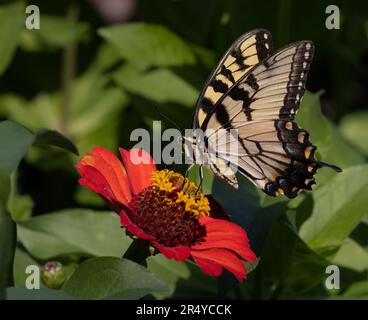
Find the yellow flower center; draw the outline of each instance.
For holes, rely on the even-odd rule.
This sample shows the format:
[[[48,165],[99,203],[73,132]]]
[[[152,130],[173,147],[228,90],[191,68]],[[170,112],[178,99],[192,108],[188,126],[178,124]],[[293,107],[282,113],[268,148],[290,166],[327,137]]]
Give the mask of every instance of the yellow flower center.
[[[152,179],[152,187],[162,193],[165,197],[168,205],[173,204],[182,205],[185,207],[185,211],[192,214],[197,218],[201,215],[209,215],[210,209],[208,199],[204,196],[202,191],[198,189],[195,183],[187,178],[185,180],[185,184],[183,175],[167,169],[166,169],[153,172]],[[171,197],[174,193],[177,197]]]

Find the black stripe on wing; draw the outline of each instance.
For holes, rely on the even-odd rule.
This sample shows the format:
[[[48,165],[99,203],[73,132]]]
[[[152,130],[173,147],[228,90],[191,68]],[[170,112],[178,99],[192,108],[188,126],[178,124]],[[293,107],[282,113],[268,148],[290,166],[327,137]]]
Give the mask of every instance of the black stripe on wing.
[[[212,72],[208,78],[200,95],[197,102],[194,116],[193,117],[193,127],[196,128],[201,126],[206,116],[211,110],[222,96],[227,93],[232,86],[253,67],[268,57],[272,49],[272,39],[271,35],[267,30],[257,29],[243,35],[235,41],[223,57],[216,68]]]

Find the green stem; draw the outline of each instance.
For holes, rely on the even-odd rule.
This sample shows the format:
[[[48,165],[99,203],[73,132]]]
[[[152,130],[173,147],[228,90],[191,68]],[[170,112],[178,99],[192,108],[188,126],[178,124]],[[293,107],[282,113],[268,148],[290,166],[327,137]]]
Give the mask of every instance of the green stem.
[[[69,119],[71,110],[72,96],[72,83],[75,76],[76,71],[77,59],[77,44],[72,44],[64,49],[62,59],[62,80],[61,78],[62,86],[62,113],[60,125],[60,130],[63,134],[67,134],[67,126]],[[69,5],[67,13],[67,18],[73,22],[77,22],[79,15],[79,6],[76,1],[72,0]]]
[[[142,265],[146,267],[147,265],[146,259],[151,255],[150,252],[149,242],[145,240],[141,239],[135,239],[124,254],[122,258],[128,259]]]
[[[4,299],[6,294],[6,288],[14,285],[13,272],[13,266],[16,244],[16,239],[17,235],[15,222],[12,219],[10,214],[7,210],[7,204],[10,188],[10,178],[0,170],[0,299]]]

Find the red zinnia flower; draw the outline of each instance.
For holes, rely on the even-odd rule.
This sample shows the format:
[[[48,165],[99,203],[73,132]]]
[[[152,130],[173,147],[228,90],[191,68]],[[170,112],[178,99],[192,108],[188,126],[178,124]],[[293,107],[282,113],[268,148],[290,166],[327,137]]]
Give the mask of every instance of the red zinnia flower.
[[[200,192],[192,181],[186,180],[183,188],[184,177],[180,174],[167,170],[157,170],[152,158],[143,150],[132,149],[130,151],[120,148],[122,162],[110,151],[96,146],[89,155],[84,156],[76,166],[81,175],[80,184],[84,185],[101,196],[120,216],[122,225],[127,228],[129,234],[148,241],[167,258],[182,261],[191,258],[207,274],[218,276],[222,273],[222,268],[229,270],[241,281],[246,275],[246,269],[242,259],[252,264],[256,260],[256,256],[250,248],[246,232],[239,226],[227,220],[227,216],[218,203],[210,196],[205,196]],[[148,164],[137,164],[137,158],[146,157]]]

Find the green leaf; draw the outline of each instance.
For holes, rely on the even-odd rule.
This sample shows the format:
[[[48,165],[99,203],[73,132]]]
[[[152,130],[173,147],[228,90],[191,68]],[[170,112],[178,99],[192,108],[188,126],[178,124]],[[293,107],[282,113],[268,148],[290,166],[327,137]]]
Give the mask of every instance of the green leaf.
[[[111,212],[96,212],[91,210],[79,209],[68,209],[36,217],[18,223],[18,239],[33,256],[45,260],[62,255],[75,254],[80,254],[86,256],[100,256],[104,255],[117,256],[121,256],[131,242],[130,238],[126,237],[121,227],[118,215]]]
[[[87,152],[94,146],[98,145],[110,149],[115,148],[118,143],[118,137],[121,111],[126,107],[129,101],[128,96],[121,88],[113,87],[107,87],[110,77],[95,72],[99,71],[93,70],[87,72],[73,83],[70,120],[67,125],[65,130],[69,137],[73,137],[73,142],[77,145],[81,153]],[[35,131],[39,128],[59,128],[60,124],[61,110],[61,102],[59,93],[42,93],[37,95],[33,100],[27,101],[17,96],[8,94],[0,96],[0,109],[5,117],[21,123],[31,130]],[[41,157],[39,150],[33,150],[33,155],[28,160],[31,162],[37,162]]]
[[[17,167],[21,159],[23,158],[27,151],[34,141],[34,136],[31,132],[20,125],[14,122],[10,121],[2,121],[0,124],[0,169],[5,170],[9,174],[14,171]]]
[[[364,161],[366,160],[343,139],[339,131],[321,112],[320,99],[321,93],[311,94],[313,93],[306,92],[295,121],[304,129],[308,130],[312,143],[317,146],[317,154],[322,161],[336,165],[343,168],[366,162]],[[325,182],[335,175],[334,171],[325,169],[320,171],[317,176],[317,184],[318,186],[320,181]]]
[[[368,133],[366,129],[368,121],[368,111],[359,111],[361,112],[356,112],[348,115],[343,118],[340,123],[340,130],[346,139],[359,150],[366,155],[368,155]]]
[[[148,258],[147,263],[147,269],[154,274],[168,285],[170,290],[167,292],[163,292],[155,293],[155,296],[160,299],[170,297],[175,290],[177,285],[180,280],[185,281],[189,281],[191,276],[191,272],[188,265],[184,262],[179,262],[172,259],[170,260],[166,258],[161,254],[159,254]]]
[[[23,27],[24,21],[23,3],[20,1],[15,1],[7,5],[0,6],[0,40],[1,38],[0,47],[0,77],[6,69],[10,63],[17,47],[21,31]]]
[[[359,223],[365,214],[368,203],[367,192],[368,194],[368,165],[359,165],[344,170],[341,174],[337,175],[326,184],[317,189],[312,193],[312,197],[314,204],[311,216],[305,221],[300,230],[300,235],[312,248],[321,252],[332,250],[341,245],[343,241]]]
[[[122,58],[139,67],[141,70],[149,66],[178,66],[190,64],[194,64],[196,60],[194,55],[187,44],[180,38],[168,29],[161,25],[137,23],[126,24],[99,29],[99,33],[105,40],[116,48]]]
[[[43,265],[46,261],[40,262],[42,261],[37,261],[27,252],[22,248],[18,246],[15,252],[13,272],[14,276],[14,286],[18,288],[25,288],[26,280],[29,275],[25,272],[27,267],[30,265],[38,266],[42,271]],[[70,277],[78,266],[78,263],[75,262],[76,256],[71,256],[63,259],[58,260],[63,266],[65,281],[70,278]],[[47,288],[43,281],[40,281],[40,288]]]
[[[353,283],[343,294],[336,297],[337,299],[341,298],[342,299],[354,299],[354,300],[358,299],[362,299],[367,300],[368,298],[368,281],[358,281],[360,282]]]
[[[204,274],[197,265],[190,261],[179,262],[174,260],[165,258],[162,254],[158,254],[147,259],[148,266],[148,270],[155,274],[156,276],[167,284],[170,290],[166,292],[158,292],[153,294],[156,298],[161,299],[169,298],[170,297],[174,299],[186,299],[201,298],[205,297],[210,298],[215,298],[217,295],[218,282],[216,278]]]
[[[272,225],[270,232],[268,236],[261,256],[260,267],[264,278],[272,281],[285,289],[295,293],[309,290],[318,284],[325,276],[325,269],[328,262],[311,250],[291,227],[286,221],[275,221]]]
[[[2,278],[0,282],[2,286],[0,289],[0,295],[4,295],[4,291],[3,284],[9,286],[13,285],[13,274],[12,270],[17,232],[15,223],[13,221],[11,216],[8,212],[8,208],[13,209],[13,215],[17,215],[15,211],[19,209],[14,206],[14,193],[10,203],[8,203],[11,182],[10,175],[14,174],[19,163],[35,140],[35,135],[17,123],[10,121],[4,121],[0,123],[0,178],[1,182],[0,195],[1,202],[0,207],[0,254],[2,258],[0,265],[0,274]],[[13,191],[15,187],[15,179],[13,178],[12,187]],[[47,143],[52,142],[52,139],[45,139]]]
[[[261,197],[255,186],[243,176],[237,175],[239,183],[239,190],[235,190],[224,182],[216,178],[214,179],[212,191],[214,198],[221,203],[224,209],[231,217],[231,221],[241,226],[247,233],[250,242],[250,246],[257,256],[260,257],[263,249],[264,244],[273,221],[277,217],[286,210],[284,202],[268,205],[262,208]],[[227,292],[239,283],[233,279],[235,278],[224,275],[220,280],[219,285],[223,294]],[[249,270],[253,272],[253,268]]]
[[[20,288],[24,288],[26,280],[29,275],[25,273],[27,266],[31,265],[35,265],[41,268],[41,265],[36,261],[27,253],[21,249],[17,248],[15,252],[13,271],[14,277],[14,283],[15,287]],[[42,283],[41,281],[41,285],[42,287]]]
[[[98,73],[110,70],[119,63],[121,59],[117,51],[113,46],[108,43],[105,42],[100,45],[96,53],[96,54],[95,58],[93,62],[89,67],[88,72],[98,74]]]
[[[333,259],[332,262],[339,265],[353,270],[358,272],[362,272],[368,269],[368,253],[366,249],[362,247],[355,241],[349,238],[344,241],[344,242]]]
[[[114,76],[114,78],[118,85],[130,92],[144,97],[158,103],[175,102],[187,106],[193,106],[198,96],[197,90],[170,70],[164,69],[158,69],[147,72],[140,72],[131,65],[127,65],[127,64],[117,70]]]
[[[14,171],[18,165],[20,161],[26,154],[30,146],[35,143],[36,145],[43,146],[47,145],[56,146],[72,152],[78,155],[78,151],[73,143],[65,137],[56,131],[53,130],[43,129],[36,130],[35,134],[32,133],[27,129],[15,122],[7,120],[0,123],[0,168],[10,173]],[[40,150],[34,149],[33,151],[37,153]],[[28,114],[28,117],[32,117],[32,114]],[[32,155],[34,160],[34,153],[28,155]]]
[[[61,148],[65,150],[67,150],[75,154],[75,155],[79,155],[77,147],[68,139],[65,136],[54,130],[52,130],[41,128],[36,131],[35,136],[36,134],[35,140],[35,145],[44,146],[53,146]]]
[[[60,100],[58,96],[54,94],[44,93],[40,93],[32,100],[28,101],[21,97],[13,94],[7,94],[0,96],[0,109],[6,117],[21,124],[31,130],[36,130],[41,127],[46,127],[57,128],[61,114],[59,110],[60,108]]]
[[[256,254],[260,254],[269,229],[273,220],[286,210],[284,201],[279,202],[262,207],[262,198],[254,185],[247,179],[241,175],[237,175],[239,186],[239,190],[235,190],[224,182],[215,177],[212,192],[215,199],[220,202],[224,209],[231,217],[231,221],[240,225],[248,234],[250,241],[251,247]]]
[[[43,288],[31,290],[23,288],[16,288],[12,287],[7,289],[7,300],[72,300],[73,298],[68,295],[64,292],[60,290],[54,290],[46,288]]]
[[[110,81],[110,77],[106,77],[94,71],[88,72],[77,80],[73,88],[73,99],[71,120],[68,126],[68,131],[78,146],[81,153],[88,151],[94,146],[98,145],[110,149],[115,148],[118,143],[118,138],[120,119],[120,114],[128,104],[129,100],[128,96],[121,88],[115,87],[108,87],[108,81]],[[106,123],[110,124],[107,127]]]
[[[17,188],[17,179],[18,175],[15,171],[11,176],[11,189],[9,197],[7,206],[8,210],[11,214],[13,220],[16,221],[28,219],[32,216],[32,210],[34,206],[34,203],[32,199],[29,195],[19,195]]]
[[[169,290],[165,284],[150,273],[142,266],[129,260],[111,257],[99,257],[90,259],[82,263],[62,288],[66,293],[80,299],[138,299],[150,293]]]
[[[241,225],[244,229],[248,229],[254,220],[257,213],[260,208],[260,198],[254,185],[247,179],[240,175],[237,176],[239,183],[239,190],[235,190],[227,184],[217,178],[214,179],[213,187],[212,191],[215,198],[217,200],[221,203],[227,213],[232,216],[232,221]]]
[[[21,126],[11,121],[0,122],[0,254],[1,258],[0,265],[0,297],[4,297],[4,286],[13,286],[13,264],[16,242],[16,226],[8,211],[8,200],[10,192],[10,184],[11,186],[10,176],[16,169],[20,161],[34,140],[33,134]]]
[[[154,0],[156,1],[146,0],[139,1],[141,11],[146,21],[160,23],[164,25],[193,42],[200,44],[208,44],[209,39],[212,41],[219,36],[217,32],[215,32],[219,23],[221,15],[224,9],[229,6],[230,1],[214,0],[206,0],[198,1],[194,0],[178,1]],[[244,18],[244,11],[241,11],[242,20],[248,20]],[[198,14],[202,12],[206,12],[206,14]]]
[[[21,45],[23,49],[31,51],[37,51],[46,49],[59,48],[74,44],[81,38],[81,27],[77,24],[69,19],[63,17],[41,14],[40,21],[40,29],[36,30],[25,30],[21,35]]]
[[[96,207],[100,207],[104,206],[104,200],[98,195],[89,189],[84,186],[80,185],[78,185],[76,190],[75,193],[75,200],[78,204],[82,206],[89,207],[93,206]]]

